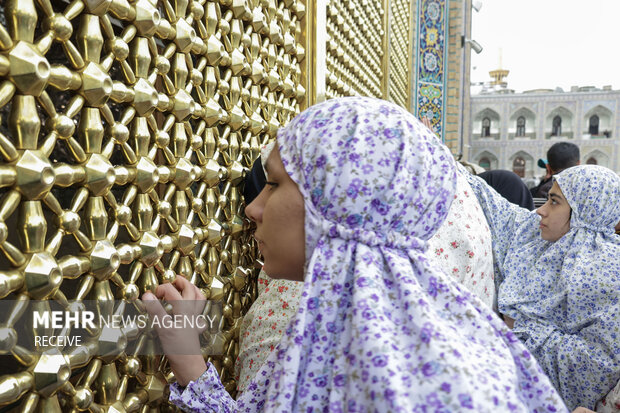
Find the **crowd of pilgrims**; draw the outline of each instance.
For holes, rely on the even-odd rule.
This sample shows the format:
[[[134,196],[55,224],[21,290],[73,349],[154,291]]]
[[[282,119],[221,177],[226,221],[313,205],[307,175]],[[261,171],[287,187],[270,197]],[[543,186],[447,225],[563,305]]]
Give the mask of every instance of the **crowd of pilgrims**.
[[[265,147],[245,182],[246,214],[256,225],[255,236],[265,263],[259,279],[260,294],[244,318],[236,367],[238,386],[236,400],[226,392],[213,365],[204,362],[197,331],[158,330],[177,382],[170,385],[170,401],[187,412],[513,412],[620,411],[620,301],[620,237],[614,229],[620,222],[620,177],[610,169],[593,165],[573,166],[551,176],[546,203],[535,211],[521,180],[509,172],[475,176],[454,160],[448,148],[413,115],[390,102],[369,98],[336,98],[308,108],[278,132],[276,141]],[[201,291],[182,277],[142,296],[150,314],[165,314],[159,299],[204,301]]]

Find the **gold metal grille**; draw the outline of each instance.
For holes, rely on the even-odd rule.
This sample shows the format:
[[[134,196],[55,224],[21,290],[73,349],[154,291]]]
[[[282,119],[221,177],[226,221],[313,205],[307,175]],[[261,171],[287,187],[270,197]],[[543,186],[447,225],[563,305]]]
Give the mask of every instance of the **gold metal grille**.
[[[331,0],[328,6],[327,15],[327,26],[326,93],[327,98],[356,95],[365,96],[371,96],[380,98],[384,96],[383,82],[384,34],[384,9],[381,1],[361,0],[344,1],[340,0]]]
[[[410,94],[411,96],[411,87],[410,76],[412,64],[411,36],[410,31],[413,23],[411,13],[411,2],[407,0],[391,0],[390,5],[391,10],[389,28],[390,32],[389,37],[389,61],[390,65],[389,70],[388,99],[406,108],[411,109]]]
[[[54,352],[30,352],[19,345],[15,329],[27,300],[98,300],[102,302],[123,298],[134,302],[145,291],[182,274],[204,290],[208,298],[223,301],[222,333],[212,338],[224,353],[211,358],[229,391],[234,392],[233,366],[238,347],[240,318],[256,295],[253,268],[257,252],[245,221],[239,185],[261,145],[298,112],[306,99],[301,67],[306,50],[297,42],[304,28],[305,6],[302,0],[5,0],[0,17],[0,160],[0,297],[16,302],[9,314],[0,314],[0,352],[3,356],[0,381],[0,406],[21,406],[22,411],[147,411],[149,407],[166,409],[165,383],[171,379],[163,358],[122,353],[120,357],[94,357],[105,346],[120,347],[137,338],[139,346],[148,347],[151,339],[134,331],[113,339],[95,334],[85,346],[66,350],[66,357]]]
[[[337,0],[329,0],[327,6],[327,35],[325,39],[317,32],[317,42],[326,41],[325,99],[343,96],[371,96],[390,100],[412,111],[411,92],[413,88],[411,72],[413,65],[411,46],[413,22],[411,12],[416,2],[409,0],[384,0],[380,1],[358,0],[347,1]]]

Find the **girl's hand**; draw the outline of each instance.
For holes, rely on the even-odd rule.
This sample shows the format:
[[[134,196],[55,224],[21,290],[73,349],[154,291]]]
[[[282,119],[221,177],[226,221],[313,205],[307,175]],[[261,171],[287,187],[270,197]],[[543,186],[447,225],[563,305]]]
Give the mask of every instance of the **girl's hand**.
[[[431,122],[429,118],[425,116],[421,118],[421,121],[424,125],[425,126],[434,133],[434,130]]]
[[[201,291],[182,276],[178,276],[173,283],[166,283],[158,286],[154,296],[150,291],[143,294],[142,298],[152,323],[155,327],[168,360],[179,385],[186,386],[189,382],[198,379],[206,370],[206,364],[202,355],[199,337],[201,329],[196,327],[200,322],[204,325],[205,319],[197,317],[202,313],[205,303],[205,298]],[[167,313],[158,299],[164,299],[172,305],[171,314]],[[188,319],[197,321],[192,328],[185,325]]]

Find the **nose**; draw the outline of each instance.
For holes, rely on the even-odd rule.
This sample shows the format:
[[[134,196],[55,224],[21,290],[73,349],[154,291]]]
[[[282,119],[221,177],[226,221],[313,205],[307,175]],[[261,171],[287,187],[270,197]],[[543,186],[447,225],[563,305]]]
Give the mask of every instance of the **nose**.
[[[245,209],[245,213],[248,218],[256,223],[262,222],[262,217],[266,191],[265,187],[259,194],[251,203],[247,205]]]
[[[547,209],[546,209],[548,201],[547,202],[537,209],[536,208],[536,213],[542,217],[548,216],[547,215]]]

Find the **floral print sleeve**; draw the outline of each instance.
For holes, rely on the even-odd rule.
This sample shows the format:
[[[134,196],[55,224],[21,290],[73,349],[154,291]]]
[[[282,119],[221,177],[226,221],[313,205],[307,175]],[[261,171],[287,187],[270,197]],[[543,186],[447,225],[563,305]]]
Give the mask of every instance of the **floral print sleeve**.
[[[262,270],[259,277],[259,283],[266,285],[244,317],[240,332],[240,344],[239,353],[235,366],[237,378],[237,390],[242,393],[251,380],[258,371],[269,355],[277,346],[291,319],[296,313],[303,286],[303,282],[280,279],[272,279]]]
[[[535,224],[539,219],[536,213],[509,202],[492,188],[482,179],[469,173],[462,165],[457,164],[460,174],[466,177],[481,206],[489,226],[493,240],[492,245],[496,279],[494,285],[499,286],[503,280],[505,271],[504,264],[505,257],[514,242],[528,241],[532,238],[538,236],[538,231]]]
[[[208,368],[203,375],[195,381],[189,383],[184,389],[176,383],[170,384],[170,401],[184,411],[194,413],[232,413],[238,410],[235,401],[231,397],[222,384],[215,368],[211,363],[208,363]]]
[[[529,348],[564,399],[566,403],[571,409],[582,406],[593,409],[596,404],[617,382],[620,375],[618,365],[619,359],[617,355],[610,354],[610,351],[618,351],[614,331],[618,331],[617,322],[610,322],[606,319],[610,315],[601,314],[599,321],[578,331],[563,332],[559,327],[547,320],[532,319],[521,316],[516,319],[513,331]]]
[[[620,382],[618,382],[614,388],[607,395],[607,396],[598,403],[596,408],[596,412],[601,413],[620,413]]]
[[[432,260],[440,268],[453,277],[490,307],[494,306],[495,292],[491,234],[485,217],[473,191],[464,176],[460,172],[457,176],[456,192],[445,221],[435,234],[429,240],[429,250]]]

